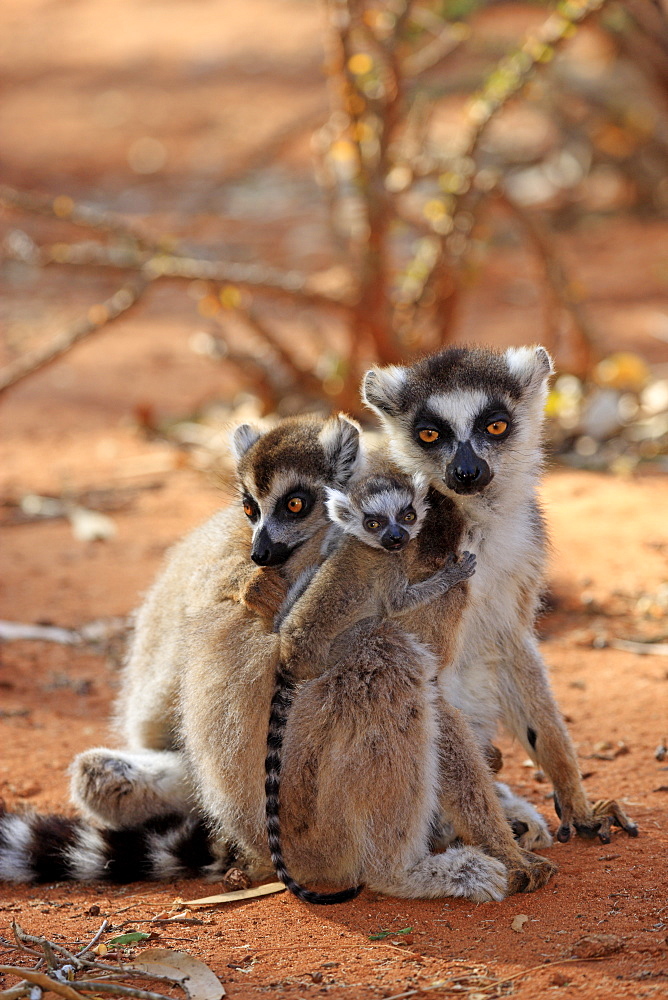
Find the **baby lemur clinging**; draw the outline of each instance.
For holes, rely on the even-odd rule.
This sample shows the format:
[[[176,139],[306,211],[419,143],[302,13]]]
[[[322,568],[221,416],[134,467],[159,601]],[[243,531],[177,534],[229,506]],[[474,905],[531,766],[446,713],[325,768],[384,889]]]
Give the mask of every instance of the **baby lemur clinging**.
[[[283,736],[296,681],[318,676],[328,666],[333,643],[338,642],[341,653],[346,651],[342,636],[356,624],[370,618],[378,623],[401,611],[416,610],[470,577],[475,572],[475,556],[465,551],[458,563],[452,555],[445,565],[422,582],[411,583],[403,551],[420,530],[426,511],[427,484],[421,475],[408,476],[390,468],[355,481],[345,493],[333,488],[328,489],[327,509],[331,518],[345,533],[334,553],[319,569],[315,567],[307,579],[298,580],[278,614],[277,623],[280,628],[280,658],[269,722],[266,765],[266,803],[268,843],[278,876],[296,896],[312,903],[328,904],[346,901],[357,895],[363,886],[327,894],[310,891],[298,884],[289,874],[282,854],[279,818],[279,790]],[[396,713],[402,715],[405,701],[414,701],[414,691],[403,686],[399,663],[394,676],[388,671],[381,680]],[[347,660],[350,675],[360,670],[354,657]],[[388,737],[394,725],[391,718],[386,719]]]

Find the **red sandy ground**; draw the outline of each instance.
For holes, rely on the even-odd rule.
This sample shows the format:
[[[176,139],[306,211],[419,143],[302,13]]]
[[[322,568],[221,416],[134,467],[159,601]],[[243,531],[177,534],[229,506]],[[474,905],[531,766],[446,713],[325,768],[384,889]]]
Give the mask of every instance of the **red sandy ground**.
[[[309,908],[285,894],[199,913],[204,924],[157,925],[150,944],[187,949],[210,964],[235,1000],[265,996],[355,998],[394,996],[485,966],[498,980],[521,974],[506,989],[515,996],[654,997],[668,996],[668,872],[666,866],[668,761],[657,762],[653,750],[667,734],[668,666],[665,658],[592,647],[595,638],[660,634],[662,606],[650,599],[641,613],[636,602],[664,583],[668,541],[666,477],[648,473],[631,480],[554,469],[547,478],[543,495],[556,547],[551,572],[553,608],[540,625],[558,699],[568,717],[591,798],[619,796],[641,827],[636,841],[616,833],[608,846],[577,841],[551,849],[560,873],[542,892],[477,906],[459,901],[409,902],[363,894],[357,901],[333,909]],[[325,94],[318,68],[319,16],[314,6],[296,2],[164,3],[5,0],[0,11],[1,61],[8,90],[0,114],[5,180],[29,187],[106,197],[131,184],[137,197],[161,185],[165,223],[205,238],[254,243],[267,253],[296,253],[299,266],[320,266],[317,248],[308,248],[308,207],[295,198],[268,220],[223,221],[206,197],[247,162],[251,144],[269,140],[293,118],[325,111]],[[119,534],[107,543],[77,543],[66,520],[4,527],[2,543],[2,618],[78,626],[96,617],[128,614],[151,581],[169,544],[217,507],[222,495],[199,474],[177,462],[169,445],[143,439],[132,422],[138,409],[154,408],[160,416],[181,416],[208,399],[235,391],[230,375],[188,349],[188,335],[201,325],[181,289],[155,288],[141,309],[8,394],[2,405],[1,469],[4,499],[15,500],[28,493],[130,488],[127,506],[113,514]],[[9,808],[67,809],[67,765],[76,752],[110,738],[107,722],[119,675],[101,656],[50,644],[21,641],[0,648],[0,793]],[[560,241],[589,298],[591,315],[613,347],[635,347],[653,361],[666,360],[665,346],[654,335],[667,299],[666,227],[627,220],[603,222]],[[27,930],[72,943],[89,939],[106,916],[116,929],[144,928],[177,897],[192,899],[214,891],[210,884],[181,882],[164,885],[0,888],[0,934],[7,937],[13,917]],[[103,273],[11,271],[3,310],[12,352],[67,323],[114,289],[119,277]],[[540,299],[527,293],[536,270],[520,247],[483,262],[483,276],[462,309],[461,335],[499,343],[524,342],[542,336]],[[126,146],[145,134],[157,134],[168,149],[167,167],[158,180],[127,176]],[[506,744],[504,778],[555,822],[547,786],[537,780],[519,748]],[[616,934],[621,950],[599,961],[558,964],[584,935]],[[65,239],[55,225],[8,212],[3,222],[45,239]],[[285,169],[308,173],[306,132],[279,151]],[[194,206],[180,200],[190,171],[211,179]],[[132,96],[123,128],[107,115],[117,90]],[[629,749],[613,760],[591,758],[602,741]],[[206,61],[223,54],[222,71],[212,80]],[[518,934],[510,926],[518,913],[530,918]],[[304,242],[287,239],[297,219]],[[0,947],[0,962],[13,963],[16,954]],[[393,933],[378,942],[369,937],[384,928]],[[453,994],[435,988],[428,998]]]

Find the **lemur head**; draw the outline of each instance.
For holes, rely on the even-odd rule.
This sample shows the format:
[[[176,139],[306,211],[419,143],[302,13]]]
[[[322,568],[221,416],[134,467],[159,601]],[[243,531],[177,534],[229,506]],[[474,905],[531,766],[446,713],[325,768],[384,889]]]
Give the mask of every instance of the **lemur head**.
[[[487,492],[490,498],[511,488],[527,475],[535,475],[540,463],[541,426],[548,379],[553,370],[549,354],[542,346],[508,348],[503,354],[485,349],[449,348],[408,367],[391,366],[367,371],[363,386],[363,399],[381,418],[389,435],[394,455],[403,468],[422,472],[434,487],[444,493],[452,492],[463,498]]]
[[[355,482],[345,493],[334,488],[327,488],[327,508],[330,518],[348,533],[354,535],[366,544],[392,552],[402,550],[419,531],[427,510],[426,496],[428,485],[426,478],[420,474],[408,475],[394,473],[370,475]]]
[[[341,414],[324,420],[313,415],[286,419],[265,434],[247,424],[240,425],[233,433],[232,446],[237,462],[237,476],[244,511],[252,526],[251,558],[258,566],[278,566],[284,564],[294,550],[327,523],[325,487],[345,485],[357,466],[359,458],[359,426]]]

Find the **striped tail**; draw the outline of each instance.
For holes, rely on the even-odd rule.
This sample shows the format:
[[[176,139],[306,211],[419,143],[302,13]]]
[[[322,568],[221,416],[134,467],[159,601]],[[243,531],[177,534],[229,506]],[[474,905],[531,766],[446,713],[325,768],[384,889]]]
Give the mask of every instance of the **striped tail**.
[[[265,762],[266,823],[268,842],[272,860],[278,877],[294,895],[306,902],[324,905],[343,903],[356,897],[363,890],[363,885],[332,893],[321,893],[304,888],[291,877],[286,867],[281,846],[279,813],[280,805],[279,800],[282,744],[285,725],[294,695],[294,681],[281,664],[278,668],[276,678],[276,687],[271,704],[267,742],[267,754]]]
[[[159,817],[136,827],[118,830],[99,829],[80,819],[55,815],[15,814],[7,812],[0,805],[0,880],[15,883],[39,883],[69,880],[79,881],[96,880],[125,883],[141,880],[162,880],[192,877],[220,877],[235,863],[235,856],[232,848],[221,852],[207,828],[201,819],[176,815]]]

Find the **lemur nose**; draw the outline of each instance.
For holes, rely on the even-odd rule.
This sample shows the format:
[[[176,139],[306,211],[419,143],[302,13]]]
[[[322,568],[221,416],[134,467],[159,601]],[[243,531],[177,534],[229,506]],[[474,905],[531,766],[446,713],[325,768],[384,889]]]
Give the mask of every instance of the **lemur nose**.
[[[269,562],[271,557],[271,553],[269,549],[264,549],[259,552],[251,552],[251,558],[253,562],[260,566],[266,566]]]
[[[468,466],[457,466],[454,471],[455,478],[460,482],[467,485],[476,481],[480,475],[480,469],[476,464],[474,467]]]

